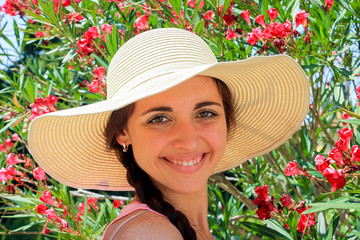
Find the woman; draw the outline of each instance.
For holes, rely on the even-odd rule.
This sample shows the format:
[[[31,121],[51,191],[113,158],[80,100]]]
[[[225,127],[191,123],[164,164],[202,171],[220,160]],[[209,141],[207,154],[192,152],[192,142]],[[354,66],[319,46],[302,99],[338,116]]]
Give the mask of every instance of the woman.
[[[32,122],[29,133],[29,145],[31,153],[41,167],[51,176],[64,184],[78,188],[109,190],[136,190],[133,202],[122,210],[121,214],[105,231],[103,239],[212,239],[207,222],[207,179],[211,174],[232,168],[251,158],[259,156],[276,148],[287,140],[298,128],[306,115],[309,103],[309,88],[306,77],[299,65],[287,56],[255,57],[248,60],[218,63],[213,53],[203,40],[191,32],[168,28],[147,31],[131,39],[120,48],[111,61],[107,77],[107,101],[76,108],[60,111],[38,117]]]

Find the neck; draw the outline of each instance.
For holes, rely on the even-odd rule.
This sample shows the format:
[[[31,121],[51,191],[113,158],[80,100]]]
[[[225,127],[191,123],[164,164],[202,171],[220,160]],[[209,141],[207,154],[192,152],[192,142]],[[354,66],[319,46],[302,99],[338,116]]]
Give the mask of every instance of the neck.
[[[175,208],[175,209],[180,211],[185,214],[188,219],[193,227],[194,227],[195,231],[200,231],[206,235],[210,234],[209,229],[207,216],[208,212],[208,202],[207,187],[206,183],[199,191],[192,193],[177,193],[170,191],[167,189],[161,189],[165,200],[172,204]]]

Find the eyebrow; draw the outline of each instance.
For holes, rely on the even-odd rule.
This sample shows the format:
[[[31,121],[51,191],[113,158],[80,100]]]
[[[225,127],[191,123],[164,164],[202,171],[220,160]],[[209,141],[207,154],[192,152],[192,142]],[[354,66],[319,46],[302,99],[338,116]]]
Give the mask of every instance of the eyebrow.
[[[152,112],[160,112],[158,111],[165,112],[171,112],[173,111],[171,107],[161,106],[159,107],[157,107],[151,108],[141,114],[142,116]],[[222,105],[217,102],[208,101],[204,101],[196,104],[194,110],[196,110],[203,107],[210,106],[214,105],[222,107]]]

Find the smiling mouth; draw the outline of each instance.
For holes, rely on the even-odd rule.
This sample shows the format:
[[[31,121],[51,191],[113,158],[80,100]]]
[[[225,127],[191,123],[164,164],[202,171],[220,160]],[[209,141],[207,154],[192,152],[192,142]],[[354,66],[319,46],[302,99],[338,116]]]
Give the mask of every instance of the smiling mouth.
[[[173,164],[181,166],[190,167],[198,164],[204,158],[205,154],[205,153],[203,154],[198,156],[192,159],[183,160],[183,159],[168,158],[164,157],[162,158],[169,162]]]

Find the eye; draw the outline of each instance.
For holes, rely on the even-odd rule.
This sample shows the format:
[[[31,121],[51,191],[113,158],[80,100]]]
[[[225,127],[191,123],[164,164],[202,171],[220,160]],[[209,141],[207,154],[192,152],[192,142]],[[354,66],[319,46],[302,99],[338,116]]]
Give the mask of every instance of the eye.
[[[212,111],[206,110],[204,111],[199,112],[197,116],[200,118],[208,119],[214,117],[218,115]]]
[[[171,120],[166,116],[162,115],[157,115],[159,116],[156,116],[150,119],[147,123],[150,124],[163,124]]]

